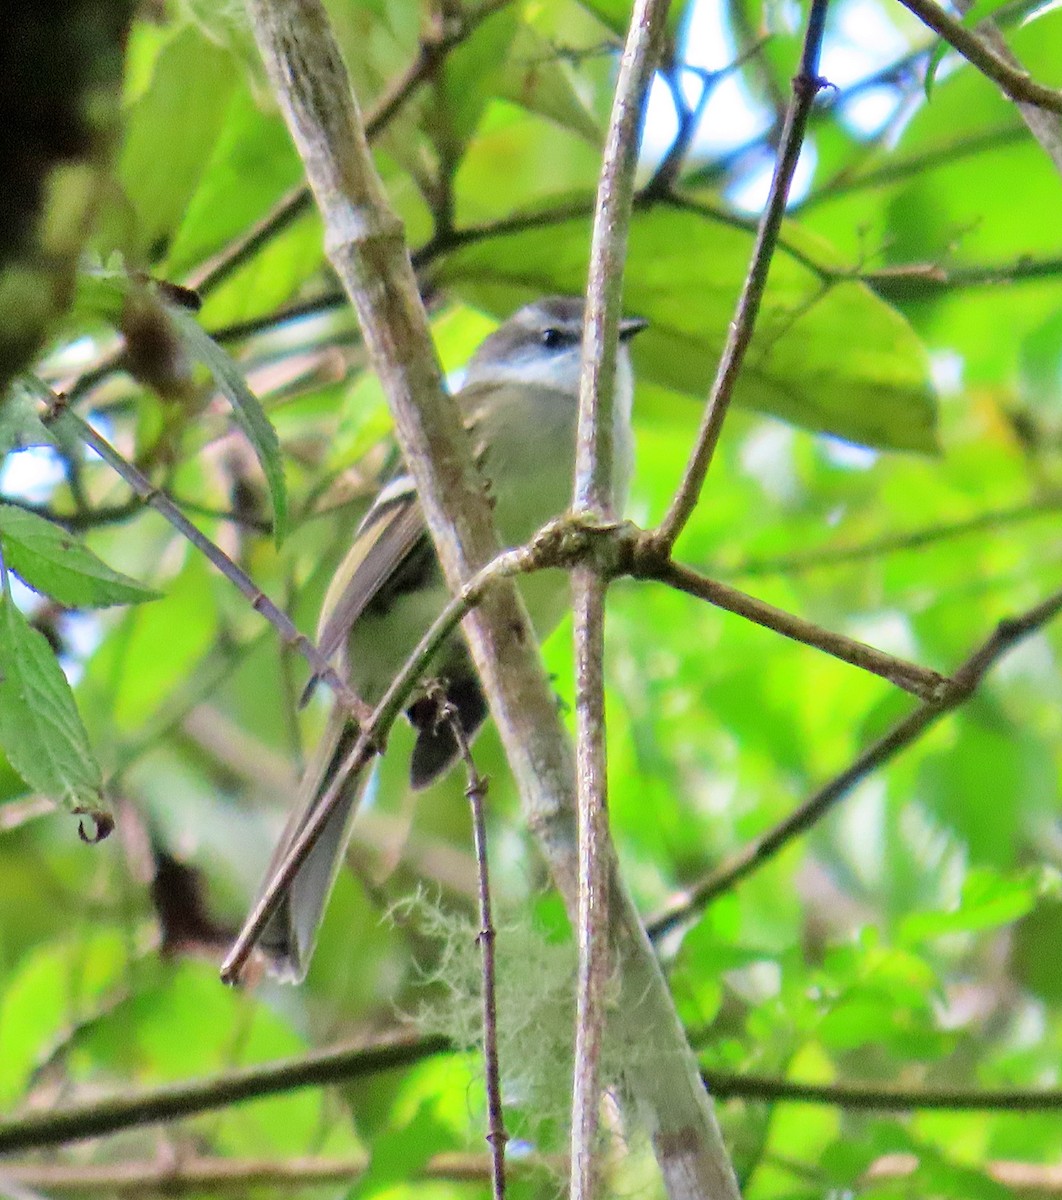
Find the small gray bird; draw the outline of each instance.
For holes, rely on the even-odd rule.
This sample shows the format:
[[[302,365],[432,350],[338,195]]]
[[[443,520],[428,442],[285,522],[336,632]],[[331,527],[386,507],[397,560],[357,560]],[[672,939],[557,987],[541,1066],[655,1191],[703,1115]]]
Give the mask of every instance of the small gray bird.
[[[483,341],[471,360],[456,400],[471,438],[477,463],[489,485],[497,528],[504,545],[519,546],[571,504],[584,305],[581,298],[550,297],[525,306]],[[375,705],[449,598],[410,476],[402,473],[383,488],[358,528],[353,543],[324,597],[317,642],[326,658],[335,656],[361,698]],[[258,943],[276,975],[292,982],[304,978],[325,904],[346,847],[348,828],[365,782],[352,781]],[[309,819],[357,736],[357,727],[337,705],[304,775],[292,812],[266,876],[268,881]],[[488,713],[463,637],[456,633],[437,653],[424,678],[442,680],[466,736],[470,741]],[[437,720],[437,705],[422,693],[413,698],[406,715],[418,732],[409,770],[413,788],[425,788],[452,766],[459,751],[451,727]],[[622,511],[634,462],[630,420],[634,384],[626,343],[647,324],[640,318],[622,320],[615,386],[613,438],[617,511]],[[544,638],[561,619],[568,603],[565,573],[553,570],[526,576],[519,585],[539,638]]]

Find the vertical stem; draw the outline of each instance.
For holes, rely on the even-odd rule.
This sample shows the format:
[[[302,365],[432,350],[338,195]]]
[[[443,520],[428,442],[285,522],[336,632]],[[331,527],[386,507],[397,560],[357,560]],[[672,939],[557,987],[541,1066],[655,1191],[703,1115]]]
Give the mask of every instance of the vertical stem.
[[[480,927],[477,937],[482,952],[483,970],[482,996],[484,1061],[488,1127],[486,1137],[491,1149],[492,1200],[505,1200],[505,1147],[509,1137],[504,1127],[497,1034],[495,932],[493,922],[489,878],[488,855],[483,802],[487,792],[487,781],[477,770],[466,736],[455,709],[446,699],[444,689],[435,683],[429,693],[439,706],[439,719],[448,722],[465,765],[468,782],[465,793],[470,805],[477,872],[477,887]]]
[[[492,1173],[492,1195],[495,1200],[505,1200],[505,1149],[508,1139],[503,1115],[497,1038],[495,932],[491,905],[483,802],[486,792],[486,782],[473,767],[466,792],[471,808],[475,851],[478,870],[478,893],[480,924],[478,938],[483,958],[483,1035],[488,1127],[486,1138],[491,1147]]]
[[[577,929],[578,953],[576,1036],[572,1105],[570,1200],[592,1200],[597,1191],[597,1152],[600,1085],[600,1057],[605,1019],[606,984],[610,973],[609,932],[609,878],[610,854],[607,800],[603,662],[605,581],[592,567],[578,567],[573,573],[573,603],[576,632],[577,790],[579,799],[578,852],[580,867]]]
[[[576,774],[578,819],[577,1008],[571,1128],[570,1193],[572,1200],[593,1200],[597,1190],[597,1144],[600,1092],[600,1057],[605,1018],[605,991],[610,972],[609,925],[609,877],[613,865],[608,832],[604,695],[604,620],[607,583],[591,564],[575,569],[572,578],[576,650]],[[602,520],[614,517],[614,388],[622,299],[622,273],[625,260],[639,144],[647,94],[657,57],[658,36],[666,16],[669,0],[636,0],[619,72],[597,196],[587,289],[573,508]]]
[[[611,868],[605,745],[605,580],[589,565],[572,571],[572,604],[575,614],[576,669],[576,787],[578,811],[578,968],[576,987],[575,1070],[571,1096],[571,1200],[593,1200],[596,1190],[601,1045],[605,1024],[605,987],[611,967],[608,940],[608,880]],[[658,51],[658,36],[667,15],[667,0],[636,0],[617,80],[596,203],[590,259],[576,451],[574,508],[605,520],[613,516],[614,387],[623,297],[623,271],[644,111]]]

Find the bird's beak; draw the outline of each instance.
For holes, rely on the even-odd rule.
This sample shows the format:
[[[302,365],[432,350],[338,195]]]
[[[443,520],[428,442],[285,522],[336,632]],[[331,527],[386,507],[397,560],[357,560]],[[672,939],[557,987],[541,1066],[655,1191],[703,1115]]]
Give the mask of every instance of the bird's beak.
[[[621,342],[626,342],[633,338],[636,334],[645,329],[649,323],[645,318],[637,317],[622,318],[619,325],[619,338]]]

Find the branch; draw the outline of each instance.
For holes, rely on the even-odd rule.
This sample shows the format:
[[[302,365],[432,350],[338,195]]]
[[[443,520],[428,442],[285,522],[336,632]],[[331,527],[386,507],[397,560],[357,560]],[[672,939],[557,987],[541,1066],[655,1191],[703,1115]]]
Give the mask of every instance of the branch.
[[[859,274],[856,278],[870,286],[883,298],[899,303],[911,299],[922,299],[939,293],[966,288],[988,287],[1058,278],[1062,273],[1062,258],[1055,256],[1041,258],[1024,255],[1011,262],[952,266],[930,263],[905,264]]]
[[[398,436],[449,586],[455,593],[498,552],[489,505],[472,466],[467,441],[453,405],[446,400],[398,219],[391,213],[371,160],[357,108],[324,14],[317,0],[247,0],[251,23],[324,218],[329,257],[354,305],[395,419]],[[577,900],[572,755],[523,605],[511,582],[494,585],[463,627],[521,795],[525,814],[571,914]],[[619,939],[620,1009],[654,1051],[632,1064],[626,1081],[661,1160],[675,1165],[700,1195],[731,1196],[733,1187],[694,1141],[711,1117],[706,1096],[665,981],[627,892],[613,879],[613,925]]]
[[[1062,175],[1062,135],[1057,118],[1037,105],[1019,101],[1017,106],[1023,122],[1050,160],[1058,173]],[[994,19],[988,18],[978,22],[976,30],[986,47],[1001,60],[1018,70],[1022,69],[1021,64],[1010,49]],[[974,0],[956,0],[956,7],[964,18],[970,10]]]
[[[484,804],[487,792],[487,781],[480,773],[473,759],[467,738],[454,706],[447,701],[444,689],[437,681],[427,693],[438,706],[437,720],[448,723],[466,770],[467,784],[465,794],[470,806],[477,871],[477,894],[480,926],[477,936],[482,956],[482,1029],[487,1117],[486,1139],[490,1146],[492,1200],[505,1200],[505,1148],[510,1136],[505,1130],[500,1075],[497,1028],[495,930],[492,914]]]
[[[903,5],[936,33],[980,72],[997,84],[1008,98],[1062,115],[1062,92],[1038,83],[1025,70],[1015,66],[990,48],[981,37],[948,13],[932,0],[899,0]]]
[[[232,1071],[210,1078],[169,1084],[138,1094],[124,1094],[30,1113],[0,1122],[0,1154],[49,1146],[110,1133],[135,1126],[163,1122],[302,1087],[368,1077],[384,1071],[410,1065],[451,1049],[448,1039],[440,1036],[417,1037],[403,1031],[379,1038],[371,1042],[345,1043],[328,1049]]]
[[[879,676],[924,700],[936,703],[943,697],[949,685],[948,680],[937,672],[886,653],[842,634],[831,631],[667,559],[660,560],[659,548],[650,535],[644,535],[642,545],[648,547],[650,554],[638,554],[634,576],[640,578],[651,578],[724,609],[800,643],[811,646],[842,661]]]
[[[421,1037],[402,1031],[365,1043],[344,1042],[299,1056],[237,1069],[210,1078],[166,1084],[150,1091],[86,1101],[0,1121],[0,1154],[39,1149],[141,1126],[169,1121],[307,1087],[344,1083],[417,1063],[454,1049],[447,1038],[437,1035]],[[893,1088],[860,1083],[810,1084],[767,1077],[745,1076],[709,1069],[702,1072],[707,1085],[721,1098],[741,1098],[830,1104],[842,1107],[889,1110],[926,1109],[1053,1111],[1062,1108],[1062,1089]]]
[[[770,264],[783,220],[788,193],[800,153],[807,121],[814,99],[825,82],[818,76],[818,62],[828,0],[812,0],[799,73],[793,79],[793,95],[787,111],[778,158],[767,203],[758,229],[752,260],[733,318],[695,446],[682,482],[656,535],[662,547],[670,550],[695,508],[714,453],[752,334],[766,285]]]
[[[230,1191],[242,1194],[251,1188],[272,1188],[292,1191],[329,1184],[351,1184],[370,1167],[367,1157],[301,1157],[281,1159],[226,1158],[179,1154],[171,1159],[90,1164],[8,1162],[0,1164],[0,1189],[10,1183],[51,1193],[99,1193],[137,1196],[156,1192],[168,1195],[189,1191],[202,1191],[212,1195]],[[445,1153],[433,1155],[416,1173],[415,1179],[456,1182],[483,1182],[489,1175],[489,1161],[481,1155]],[[556,1175],[558,1163],[535,1155],[515,1158],[509,1168],[522,1179],[533,1173],[548,1171]]]
[[[588,563],[573,570],[572,585],[576,664],[576,798],[578,817],[578,877],[576,1019],[569,1178],[571,1200],[594,1200],[599,1187],[598,1132],[601,1091],[600,1059],[606,1019],[607,989],[612,967],[609,939],[609,870],[618,870],[608,829],[604,671],[604,632],[607,579]],[[615,383],[626,254],[639,146],[649,87],[659,56],[669,0],[636,0],[620,64],[598,187],[591,244],[583,338],[573,504],[575,514],[606,521],[615,518],[615,431],[618,420],[626,425],[630,414],[615,412]],[[720,1159],[719,1174],[732,1173],[718,1132],[708,1129]],[[668,1156],[657,1156],[670,1193],[678,1195]]]
[[[790,207],[790,215],[800,216],[822,203],[831,201],[838,196],[903,181],[911,177],[920,178],[928,171],[989,151],[1025,141],[1025,132],[1015,119],[1001,126],[979,129],[973,133],[956,137],[949,142],[937,145],[931,150],[891,156],[878,167],[838,179],[828,180],[813,189]]]
[[[913,743],[944,716],[968,701],[989,669],[1018,643],[1039,630],[1062,611],[1062,590],[1016,618],[1001,621],[989,638],[968,657],[952,677],[951,686],[938,704],[924,703],[876,741],[848,767],[832,779],[777,825],[723,862],[699,882],[679,895],[647,925],[652,938],[658,938],[701,911],[716,897],[733,889],[740,881],[779,853],[785,846],[816,824],[832,807],[864,779]]]
[[[298,631],[288,616],[277,607],[233,560],[184,516],[166,494],[156,487],[83,419],[68,406],[66,399],[52,392],[50,402],[42,417],[42,424],[63,429],[97,453],[132,489],[143,502],[153,508],[175,529],[202,553],[248,600],[253,608],[275,628],[285,644],[296,649],[333,693],[337,701],[360,722],[370,710],[323,656],[312,641]]]
[[[769,1102],[790,1102],[829,1105],[848,1109],[882,1111],[997,1111],[1046,1112],[1062,1110],[1062,1089],[987,1089],[920,1087],[898,1087],[886,1085],[853,1083],[812,1084],[782,1078],[739,1074],[708,1069],[702,1073],[706,1084],[714,1094],[723,1099],[736,1098]]]
[[[534,550],[517,550],[501,554],[478,574],[446,607],[429,629],[392,682],[368,720],[361,725],[354,745],[337,769],[310,817],[267,883],[221,967],[221,978],[230,984],[237,981],[252,950],[333,813],[354,773],[364,768],[377,747],[382,744],[432,657],[465,616],[482,600],[490,586],[497,584],[523,569],[532,569]]]

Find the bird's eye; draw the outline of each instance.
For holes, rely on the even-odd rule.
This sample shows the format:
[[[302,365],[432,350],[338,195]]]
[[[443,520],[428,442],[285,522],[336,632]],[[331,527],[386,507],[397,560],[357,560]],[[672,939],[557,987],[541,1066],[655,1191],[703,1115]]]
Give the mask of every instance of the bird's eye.
[[[541,341],[543,346],[548,349],[556,349],[563,345],[565,341],[564,336],[561,331],[555,328],[546,328],[541,335]]]

